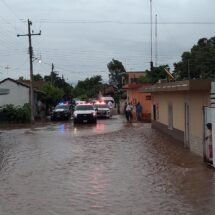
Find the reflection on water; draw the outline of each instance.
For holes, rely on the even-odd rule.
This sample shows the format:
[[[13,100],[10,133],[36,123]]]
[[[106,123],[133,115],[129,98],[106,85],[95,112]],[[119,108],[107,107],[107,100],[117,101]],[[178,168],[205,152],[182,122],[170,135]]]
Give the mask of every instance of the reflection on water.
[[[57,123],[47,127],[35,129],[31,132],[14,132],[0,134],[0,161],[2,169],[0,169],[0,214],[7,215],[51,215],[56,214],[67,215],[71,214],[104,215],[117,214],[154,215],[213,215],[215,210],[215,184],[214,171],[208,168],[202,163],[202,159],[185,150],[182,145],[168,138],[159,132],[151,129],[149,125],[139,124],[126,124],[123,128],[123,123],[117,120],[116,124],[122,125],[121,130],[112,131],[116,121],[99,121],[97,125],[82,125],[74,127],[72,123]]]
[[[106,128],[106,125],[103,123],[97,123],[96,126],[96,131],[97,133],[104,132]]]
[[[59,132],[59,134],[65,134],[79,136],[86,136],[98,134],[106,133],[122,129],[122,127],[124,127],[123,121],[122,119],[118,119],[116,116],[109,120],[105,119],[99,119],[96,124],[90,123],[85,123],[75,124],[74,126],[73,122],[69,122],[65,123],[66,122],[60,122],[53,124],[47,128],[49,129],[47,130]],[[35,129],[38,131],[39,130],[43,131],[43,128],[39,129],[40,128]]]

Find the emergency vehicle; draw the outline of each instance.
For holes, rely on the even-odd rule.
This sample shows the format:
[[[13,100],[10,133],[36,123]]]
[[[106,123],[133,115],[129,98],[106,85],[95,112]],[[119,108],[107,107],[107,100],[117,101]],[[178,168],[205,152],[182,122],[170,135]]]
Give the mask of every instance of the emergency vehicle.
[[[97,113],[94,108],[93,104],[87,103],[83,104],[77,104],[75,107],[75,109],[73,113],[73,120],[74,124],[79,123],[96,123],[97,121]]]

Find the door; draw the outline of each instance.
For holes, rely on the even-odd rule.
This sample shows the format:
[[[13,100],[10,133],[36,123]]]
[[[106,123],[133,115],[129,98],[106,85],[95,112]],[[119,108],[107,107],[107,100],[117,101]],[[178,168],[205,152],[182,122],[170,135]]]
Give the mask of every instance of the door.
[[[172,130],[173,128],[173,107],[172,103],[169,103],[168,106],[168,129]]]
[[[184,108],[185,118],[185,127],[184,140],[184,144],[185,148],[190,148],[190,114],[189,105],[186,101]]]
[[[203,130],[204,133],[203,138],[203,155],[204,161],[208,163],[209,164],[214,166],[215,162],[215,157],[213,156],[215,153],[215,140],[214,142],[215,136],[215,131],[214,127],[215,123],[215,108],[213,107],[204,107],[203,110],[204,117],[203,126],[204,129]]]
[[[156,115],[156,105],[154,103],[153,108],[153,120],[157,120]]]

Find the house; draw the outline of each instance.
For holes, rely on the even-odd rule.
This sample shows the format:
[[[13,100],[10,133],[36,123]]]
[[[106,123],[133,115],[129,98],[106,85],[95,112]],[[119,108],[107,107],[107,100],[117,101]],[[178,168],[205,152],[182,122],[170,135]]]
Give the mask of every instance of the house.
[[[30,103],[30,85],[28,84],[23,83],[20,81],[15,80],[10,78],[8,78],[1,81],[0,82],[0,88],[4,88],[7,89],[8,94],[2,95],[1,94],[0,102],[0,106],[2,106],[8,104],[12,104],[16,106],[22,106],[26,103]],[[35,106],[34,110],[36,110],[36,104],[38,99],[38,95],[40,94],[44,94],[43,92],[39,90],[34,88],[34,100]]]
[[[33,81],[33,88],[36,90],[41,91],[42,88],[45,83],[44,80],[35,80],[37,81]],[[18,82],[20,82],[26,85],[30,86],[30,80],[21,80]]]
[[[160,130],[170,135],[176,139],[182,142],[186,148],[188,148],[193,152],[203,157],[204,153],[203,145],[204,139],[204,132],[205,126],[204,121],[204,110],[203,112],[205,106],[210,106],[211,82],[208,80],[187,80],[185,81],[181,81],[162,83],[158,83],[151,86],[141,88],[140,92],[147,93],[151,93],[152,101],[152,127]]]
[[[127,102],[131,102],[133,106],[134,105],[138,103],[136,102],[140,102],[140,103],[143,108],[143,120],[149,122],[151,119],[151,94],[147,92],[145,93],[141,93],[140,90],[142,87],[147,86],[151,86],[151,84],[140,84],[138,80],[139,80],[140,77],[144,77],[145,76],[145,72],[126,72],[127,74],[127,78],[126,82],[125,79],[123,80],[124,84],[123,88],[126,92],[127,96]]]
[[[134,83],[138,83],[138,79],[145,76],[147,74],[143,71],[128,71],[126,72],[127,76],[123,76],[122,79],[123,85],[128,84]]]

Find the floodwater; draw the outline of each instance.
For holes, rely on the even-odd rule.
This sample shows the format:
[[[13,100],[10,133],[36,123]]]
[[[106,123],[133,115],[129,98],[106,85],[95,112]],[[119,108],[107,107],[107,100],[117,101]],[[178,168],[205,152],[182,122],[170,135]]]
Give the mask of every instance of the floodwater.
[[[202,159],[184,149],[182,145],[150,127],[150,124],[127,123],[119,117],[108,120],[100,120],[97,125],[86,125],[74,127],[72,123],[51,123],[43,127],[38,127],[31,129],[24,129],[3,130],[0,134],[0,215],[101,215],[204,215],[215,215],[215,177],[214,170],[203,164]]]

